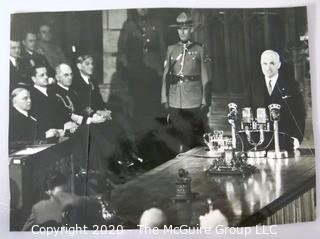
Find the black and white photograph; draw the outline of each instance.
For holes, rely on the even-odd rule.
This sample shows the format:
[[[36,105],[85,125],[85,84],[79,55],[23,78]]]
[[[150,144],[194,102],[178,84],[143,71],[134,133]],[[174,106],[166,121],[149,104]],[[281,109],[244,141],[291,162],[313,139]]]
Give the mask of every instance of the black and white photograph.
[[[144,8],[59,11],[16,12],[10,15],[10,43],[9,70],[8,89],[9,93],[8,160],[10,191],[10,207],[8,215],[10,231],[27,231],[66,230],[77,227],[85,231],[122,231],[132,229],[149,234],[153,229],[171,232],[178,230],[204,235],[210,230],[216,233],[227,228],[244,228],[316,221],[316,182],[315,145],[312,116],[311,77],[310,70],[313,66],[309,54],[308,10],[306,6],[263,8]]]

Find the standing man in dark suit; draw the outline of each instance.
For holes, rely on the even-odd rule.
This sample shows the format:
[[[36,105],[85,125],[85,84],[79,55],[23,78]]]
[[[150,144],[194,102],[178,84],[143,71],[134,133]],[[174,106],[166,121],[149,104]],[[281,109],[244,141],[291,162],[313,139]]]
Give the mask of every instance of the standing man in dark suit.
[[[23,36],[22,43],[23,46],[21,50],[20,72],[22,74],[26,84],[33,85],[33,83],[31,79],[31,74],[32,68],[36,65],[44,65],[47,69],[49,78],[49,82],[53,82],[54,71],[50,66],[47,60],[44,56],[40,54],[35,51],[37,40],[36,34],[30,30],[26,30]]]
[[[284,66],[281,67],[281,63],[279,54],[272,50],[265,50],[261,56],[261,68],[263,74],[254,81],[250,82],[248,89],[246,106],[252,108],[253,112],[255,112],[257,108],[262,107],[268,109],[269,104],[279,104],[281,107],[280,112],[279,131],[284,133],[291,137],[290,142],[282,142],[280,146],[289,150],[293,149],[294,138],[300,143],[302,142],[304,134],[305,120],[306,114],[302,94],[297,81],[295,81],[293,73],[290,69]]]
[[[22,78],[19,70],[20,66],[21,46],[20,41],[15,39],[11,39],[10,42],[10,83],[9,81],[10,88],[10,92],[16,87],[17,87],[20,82],[24,82]]]
[[[192,41],[191,38],[194,28],[194,24],[190,14],[183,12],[177,17],[177,24],[173,27],[177,27],[180,40],[179,42],[168,47],[167,54],[162,82],[162,87],[161,102],[168,111],[173,125],[181,139],[183,144],[188,148],[194,147],[202,142],[202,135],[206,129],[205,122],[205,116],[207,109],[207,105],[205,92],[207,87],[208,79],[207,65],[205,59],[204,49],[201,44]]]

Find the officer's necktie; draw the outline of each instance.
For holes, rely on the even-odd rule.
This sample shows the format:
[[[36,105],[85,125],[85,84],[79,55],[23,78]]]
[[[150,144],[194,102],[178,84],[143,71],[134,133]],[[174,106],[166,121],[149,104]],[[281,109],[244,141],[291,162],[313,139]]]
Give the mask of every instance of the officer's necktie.
[[[187,44],[183,44],[183,50],[182,55],[181,66],[180,70],[177,75],[183,75],[183,71],[185,58],[186,53],[188,49],[187,48]]]
[[[269,79],[268,86],[268,90],[270,97],[272,93],[272,81],[273,80]]]

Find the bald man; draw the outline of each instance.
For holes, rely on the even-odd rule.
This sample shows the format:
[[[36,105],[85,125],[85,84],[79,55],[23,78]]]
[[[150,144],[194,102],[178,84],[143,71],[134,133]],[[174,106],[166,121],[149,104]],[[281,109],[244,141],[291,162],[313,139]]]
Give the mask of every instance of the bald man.
[[[257,108],[262,107],[268,109],[269,104],[277,104],[281,105],[279,128],[279,131],[286,134],[291,138],[280,143],[280,147],[290,150],[293,150],[293,142],[297,140],[301,143],[304,135],[305,119],[305,109],[302,94],[297,81],[294,79],[293,68],[290,72],[288,66],[281,65],[280,57],[278,53],[272,50],[265,50],[261,56],[261,69],[263,74],[261,74],[249,84],[247,95],[246,107],[251,107],[254,114]]]
[[[112,120],[111,111],[104,109],[103,112],[98,110],[89,115],[85,114],[82,102],[84,98],[89,97],[86,95],[82,95],[71,87],[73,80],[73,73],[71,67],[63,62],[56,67],[56,78],[57,84],[51,87],[48,92],[49,97],[57,102],[54,109],[54,115],[56,115],[56,124],[61,125],[68,120],[80,126],[78,130],[80,135],[83,133],[85,140],[90,140],[89,147],[89,151],[93,154],[89,157],[95,158],[97,165],[92,166],[102,170],[108,170],[110,165],[111,157],[113,161],[121,160],[124,153],[131,150],[130,142],[128,142],[124,131],[118,123]],[[87,146],[83,146],[87,153],[88,151]],[[90,139],[88,137],[88,129],[90,133]]]
[[[56,78],[57,84],[51,87],[48,92],[49,96],[55,97],[58,102],[58,106],[55,109],[55,115],[58,115],[57,120],[59,125],[63,124],[68,121],[72,121],[80,125],[81,124],[102,123],[107,120],[107,118],[97,114],[93,114],[91,117],[87,117],[87,116],[83,114],[81,106],[79,102],[81,101],[80,96],[72,89],[70,87],[73,81],[73,73],[71,67],[67,64],[63,63],[56,66]],[[108,120],[111,117],[110,114]]]
[[[143,230],[145,228],[163,228],[165,224],[166,226],[167,220],[167,218],[165,214],[161,209],[155,208],[151,208],[144,211],[140,218],[140,221],[138,226]]]

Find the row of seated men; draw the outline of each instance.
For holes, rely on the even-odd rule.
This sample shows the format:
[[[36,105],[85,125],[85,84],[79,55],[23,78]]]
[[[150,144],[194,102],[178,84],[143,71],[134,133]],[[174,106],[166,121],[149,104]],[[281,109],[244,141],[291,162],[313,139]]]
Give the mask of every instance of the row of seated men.
[[[112,112],[106,108],[106,104],[104,103],[97,84],[93,77],[94,69],[93,57],[90,55],[83,55],[78,57],[77,62],[77,69],[73,71],[68,64],[62,63],[56,66],[54,83],[50,85],[47,67],[41,64],[33,66],[30,72],[30,79],[32,84],[21,79],[13,88],[11,95],[10,120],[9,135],[10,149],[14,149],[27,143],[35,144],[42,140],[54,140],[63,136],[73,136],[78,138],[79,150],[83,150],[83,155],[87,155],[90,160],[90,167],[102,171],[110,171],[110,167],[118,163],[127,166],[132,165],[134,160],[138,160],[132,143],[128,138],[123,128],[112,119]]]

